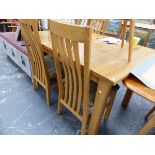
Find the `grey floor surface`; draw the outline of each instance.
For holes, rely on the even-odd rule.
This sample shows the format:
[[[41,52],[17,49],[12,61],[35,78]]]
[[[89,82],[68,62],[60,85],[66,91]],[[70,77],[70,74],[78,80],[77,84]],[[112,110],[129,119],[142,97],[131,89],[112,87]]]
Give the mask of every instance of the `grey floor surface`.
[[[0,134],[3,135],[50,135],[54,134],[58,135],[79,134],[81,125],[80,121],[75,118],[70,112],[63,108],[63,113],[61,116],[57,116],[57,101],[58,89],[52,89],[51,92],[52,106],[50,107],[47,106],[45,100],[45,93],[44,89],[40,88],[36,91],[33,90],[32,85],[31,79],[14,63],[8,58],[0,46]],[[126,88],[120,83],[120,90],[119,90],[111,113],[110,118],[106,124],[102,123],[100,129],[99,134],[104,135],[124,135],[137,134],[138,130],[147,122],[144,120],[144,116],[153,105],[153,104],[139,96],[135,94],[132,99],[128,108],[124,109],[121,107],[121,103],[126,90]]]

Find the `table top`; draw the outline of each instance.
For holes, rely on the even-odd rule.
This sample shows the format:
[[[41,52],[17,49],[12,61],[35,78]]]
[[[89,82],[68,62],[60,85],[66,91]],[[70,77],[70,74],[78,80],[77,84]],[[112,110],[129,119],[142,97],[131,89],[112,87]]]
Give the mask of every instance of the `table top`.
[[[113,85],[117,84],[129,75],[129,73],[147,58],[150,56],[155,55],[155,50],[153,49],[148,48],[140,46],[138,46],[134,49],[133,50],[133,54],[131,62],[128,62],[128,43],[125,43],[124,48],[119,45],[109,44],[101,42],[100,38],[104,36],[93,34],[92,39],[92,43],[91,60],[91,64],[90,68],[91,74],[95,75],[95,77],[100,78],[106,79],[111,82],[112,82]],[[50,37],[50,33],[47,31],[41,31],[40,34],[41,42],[44,48],[44,49],[49,50],[47,49],[51,50],[52,46]],[[80,46],[80,52],[81,65],[83,65],[83,50],[81,50],[84,47]]]

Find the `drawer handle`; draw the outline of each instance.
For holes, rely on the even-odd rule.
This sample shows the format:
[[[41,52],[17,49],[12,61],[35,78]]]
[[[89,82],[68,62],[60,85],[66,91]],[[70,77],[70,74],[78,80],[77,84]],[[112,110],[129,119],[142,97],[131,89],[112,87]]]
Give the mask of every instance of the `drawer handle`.
[[[5,42],[3,42],[4,48],[7,49],[6,46]]]
[[[11,50],[12,54],[15,58],[15,54],[12,48]]]
[[[26,67],[26,64],[24,59],[21,55],[22,64]]]

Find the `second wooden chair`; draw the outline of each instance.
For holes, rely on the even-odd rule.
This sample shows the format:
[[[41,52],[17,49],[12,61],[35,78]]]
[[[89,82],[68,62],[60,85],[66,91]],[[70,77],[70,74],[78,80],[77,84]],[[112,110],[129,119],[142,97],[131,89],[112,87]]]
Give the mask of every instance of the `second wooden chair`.
[[[55,69],[54,62],[53,58],[48,55],[44,56],[43,50],[40,39],[38,29],[38,20],[27,19],[25,20],[20,20],[20,25],[22,33],[26,46],[29,58],[32,66],[33,82],[34,89],[36,89],[38,86],[39,83],[46,91],[46,99],[48,106],[49,106],[51,102],[50,99],[50,87],[51,89],[50,79],[54,78],[56,77],[56,73]]]
[[[93,31],[93,33],[100,34],[104,35],[106,32],[107,27],[108,23],[108,19],[89,19],[88,18],[87,23],[86,25],[91,27]]]
[[[134,92],[150,101],[154,103],[155,103],[155,90],[152,89],[143,84],[143,83],[134,76],[132,75],[130,75],[130,76],[126,78],[123,82],[123,83],[127,88],[127,90],[124,98],[122,104],[123,107],[127,107]],[[145,126],[140,132],[140,134],[146,134],[154,125],[155,127],[155,121],[154,123],[155,117],[154,115],[153,117]],[[144,117],[147,118],[155,111],[155,107],[154,107],[147,113],[148,114]]]

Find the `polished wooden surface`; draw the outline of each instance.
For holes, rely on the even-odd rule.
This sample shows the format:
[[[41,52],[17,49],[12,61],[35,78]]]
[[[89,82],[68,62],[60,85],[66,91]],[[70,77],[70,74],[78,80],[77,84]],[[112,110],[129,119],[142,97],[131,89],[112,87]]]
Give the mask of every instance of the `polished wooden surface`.
[[[112,90],[113,86],[117,84],[128,76],[131,71],[141,63],[148,57],[155,54],[155,50],[144,47],[138,46],[137,47],[133,49],[132,57],[132,61],[128,63],[128,51],[129,47],[128,43],[125,43],[123,48],[119,45],[107,44],[100,41],[99,39],[103,37],[103,36],[97,34],[93,34],[92,39],[90,70],[91,79],[92,79],[96,82],[98,82],[98,86],[94,103],[93,111],[91,117],[88,129],[88,134],[97,134],[101,121],[103,114],[105,111],[107,103],[108,98]],[[48,54],[52,55],[52,47],[50,35],[48,31],[41,31],[40,34],[41,42],[44,49]],[[80,50],[80,56],[81,64],[83,67],[83,50]],[[84,48],[81,45],[80,48]]]
[[[87,23],[87,27],[89,23],[90,28],[91,27],[93,31],[93,33],[100,34],[104,35],[106,31],[108,23],[108,19],[91,19],[91,23],[90,24],[88,19]]]
[[[122,29],[122,40],[121,47],[125,46],[124,45],[124,42],[126,34],[127,22],[130,21],[129,34],[129,47],[128,58],[128,62],[131,62],[133,50],[133,42],[134,34],[135,24],[135,20],[133,19],[127,20],[129,19],[125,19],[122,21],[124,21]]]
[[[142,96],[152,102],[155,103],[155,90],[152,89],[148,87],[135,77],[131,75],[124,80],[123,81],[124,85],[131,90],[136,93]]]
[[[44,56],[42,45],[40,41],[39,33],[38,28],[38,20],[32,19],[22,19],[21,21],[20,19],[20,24],[22,35],[26,45],[28,55],[32,66],[33,84],[34,89],[38,88],[39,84],[46,90],[46,98],[47,104],[49,107],[51,103],[50,94],[50,90],[51,86],[50,79],[53,75],[50,76],[48,72],[48,71]]]
[[[125,43],[123,48],[122,46],[116,45],[103,43],[98,39],[102,37],[101,35],[93,34],[92,41],[91,63],[90,70],[91,70],[91,74],[98,78],[100,78],[105,79],[109,81],[114,85],[118,83],[127,77],[131,71],[141,63],[148,57],[155,54],[155,50],[153,49],[148,48],[140,46],[137,46],[137,47],[133,49],[132,61],[128,63],[128,43]],[[40,34],[41,42],[44,48],[47,52],[48,53],[52,54],[52,46],[49,32],[47,31],[41,31]],[[81,54],[81,64],[83,64],[83,60],[82,53]]]
[[[148,87],[144,84],[138,79],[135,76],[132,75],[128,76],[124,81],[123,79],[123,84],[128,88],[125,96],[123,100],[122,104],[124,107],[128,106],[129,103],[133,93],[136,93],[141,96],[154,103],[155,105],[155,90],[152,89]],[[141,130],[139,134],[146,134],[154,125],[155,127],[155,122],[152,120],[155,120],[155,116],[153,116],[153,117]],[[148,113],[145,117],[147,118],[155,111],[155,107],[153,107]]]
[[[74,114],[82,123],[81,130],[81,134],[85,134],[86,128],[89,112],[89,108],[90,102],[89,104],[90,74],[90,59],[91,51],[92,31],[90,28],[77,26],[78,25],[72,25],[59,22],[53,20],[49,20],[49,28],[51,36],[51,40],[53,47],[53,53],[55,64],[58,82],[59,88],[58,111],[58,114],[62,113],[62,106],[66,107],[66,108]],[[83,72],[82,73],[82,68],[80,62],[80,54],[79,43],[81,43],[84,47],[82,52],[84,60]],[[64,75],[63,77],[62,69],[63,65]]]
[[[144,126],[141,130],[140,129],[139,135],[144,135],[148,133],[154,126],[155,128],[155,114]]]
[[[129,36],[129,49],[128,58],[128,62],[131,62],[133,53],[133,42],[134,34],[135,24],[135,20],[134,19],[130,19],[130,23]]]

